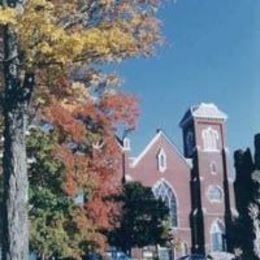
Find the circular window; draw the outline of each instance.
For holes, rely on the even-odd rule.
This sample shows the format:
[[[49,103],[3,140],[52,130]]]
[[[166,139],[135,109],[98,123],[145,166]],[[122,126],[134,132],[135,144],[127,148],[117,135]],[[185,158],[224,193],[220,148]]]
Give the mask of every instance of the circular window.
[[[223,197],[223,193],[222,189],[218,186],[210,186],[208,192],[208,197],[211,202],[222,202]]]

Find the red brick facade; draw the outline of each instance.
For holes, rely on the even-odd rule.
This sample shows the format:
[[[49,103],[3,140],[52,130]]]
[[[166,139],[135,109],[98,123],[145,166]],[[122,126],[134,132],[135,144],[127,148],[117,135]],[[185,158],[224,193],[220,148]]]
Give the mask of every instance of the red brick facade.
[[[234,202],[233,181],[230,177],[230,172],[228,156],[228,150],[226,146],[224,124],[227,116],[222,112],[213,104],[202,104],[188,110],[181,121],[180,125],[183,130],[184,150],[184,155],[179,151],[163,131],[159,130],[148,145],[138,157],[134,158],[130,158],[130,149],[127,138],[125,141],[124,153],[125,161],[124,177],[126,181],[139,181],[144,185],[152,187],[154,192],[168,202],[173,212],[172,218],[173,220],[173,232],[178,241],[180,241],[181,247],[175,252],[175,256],[180,256],[189,253],[208,253],[220,251],[227,251],[231,252],[232,246],[230,242],[231,236],[229,231],[232,220],[236,213]]]

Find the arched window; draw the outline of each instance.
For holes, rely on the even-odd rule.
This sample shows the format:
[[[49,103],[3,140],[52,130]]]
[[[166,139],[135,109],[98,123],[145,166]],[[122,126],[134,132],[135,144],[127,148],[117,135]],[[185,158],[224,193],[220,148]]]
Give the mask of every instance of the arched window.
[[[160,172],[164,172],[166,170],[167,166],[167,159],[166,154],[163,149],[160,149],[160,150],[157,157],[158,163],[158,169]]]
[[[215,220],[217,221],[214,221],[211,227],[210,234],[211,232],[211,245],[212,251],[217,252],[215,251],[221,252],[225,251],[225,228],[223,224],[219,220]]]
[[[218,150],[218,141],[219,137],[218,132],[210,127],[207,128],[202,131],[203,146],[204,150],[210,151],[214,151]]]
[[[188,246],[186,242],[182,242],[181,245],[181,252],[182,256],[184,256],[188,255]]]
[[[208,192],[208,196],[210,201],[213,202],[222,202],[223,196],[223,192],[221,188],[222,187],[217,186],[213,185],[215,186],[210,186]]]
[[[157,199],[161,198],[169,209],[170,213],[170,218],[171,224],[173,227],[177,227],[178,226],[177,209],[177,205],[176,198],[171,188],[166,182],[162,181],[157,185],[153,188],[153,190],[154,194]]]
[[[130,146],[130,139],[126,137],[123,139],[123,149],[126,151],[130,151],[131,147]]]

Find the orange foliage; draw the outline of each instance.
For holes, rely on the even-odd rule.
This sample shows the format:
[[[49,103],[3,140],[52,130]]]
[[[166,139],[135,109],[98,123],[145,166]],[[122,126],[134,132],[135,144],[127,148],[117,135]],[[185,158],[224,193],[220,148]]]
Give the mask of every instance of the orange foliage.
[[[45,118],[54,128],[58,142],[53,153],[55,157],[62,161],[65,167],[64,190],[69,196],[74,196],[80,191],[84,191],[87,195],[87,200],[83,207],[85,219],[81,215],[76,218],[81,218],[81,222],[92,223],[93,230],[95,230],[93,238],[95,242],[100,248],[104,248],[106,238],[99,231],[110,229],[117,224],[116,220],[119,213],[119,205],[108,198],[119,193],[121,186],[121,180],[119,177],[121,166],[121,154],[120,147],[116,139],[115,135],[120,128],[129,129],[135,127],[136,121],[138,115],[137,102],[135,98],[131,96],[124,95],[120,93],[109,93],[103,94],[95,98],[86,95],[87,89],[81,89],[82,86],[76,86],[77,90],[75,93],[76,97],[71,98],[72,91],[67,91],[68,84],[65,84],[62,93],[59,97],[54,92],[49,100],[49,104],[45,109],[43,114]],[[79,88],[83,92],[79,96]]]

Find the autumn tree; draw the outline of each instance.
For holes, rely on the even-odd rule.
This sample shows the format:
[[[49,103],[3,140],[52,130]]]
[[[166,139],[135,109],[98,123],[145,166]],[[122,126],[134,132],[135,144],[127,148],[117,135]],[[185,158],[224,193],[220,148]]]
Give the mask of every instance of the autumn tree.
[[[38,255],[42,259],[48,259],[52,257],[66,257],[72,259],[80,259],[91,250],[95,251],[104,250],[105,239],[104,232],[96,222],[107,221],[113,221],[112,217],[104,214],[96,215],[96,221],[87,215],[96,211],[90,210],[86,211],[87,203],[90,201],[76,200],[77,196],[69,196],[64,188],[66,184],[66,173],[63,161],[56,158],[53,153],[57,141],[55,131],[47,132],[37,127],[37,129],[31,129],[27,143],[27,150],[29,158],[29,181],[30,183],[29,196],[30,242],[30,250]],[[93,181],[87,183],[84,191],[86,195],[91,196],[93,188]],[[104,201],[102,207],[106,209],[107,205]],[[95,182],[96,187],[102,185]],[[105,201],[106,197],[99,195]],[[107,192],[105,188],[103,192]]]
[[[2,62],[4,81],[1,91],[1,106],[3,110],[4,128],[4,139],[3,170],[4,177],[3,238],[3,259],[28,259],[28,253],[28,181],[26,159],[26,142],[25,133],[27,129],[29,116],[37,114],[44,117],[49,113],[40,110],[52,106],[49,111],[55,108],[55,102],[62,99],[64,95],[63,83],[73,86],[72,82],[79,81],[84,82],[87,90],[90,86],[90,77],[94,81],[98,65],[114,62],[119,62],[124,59],[144,55],[149,55],[160,41],[158,22],[155,17],[159,1],[155,0],[132,0],[127,1],[105,0],[73,0],[69,1],[59,0],[1,0],[0,18],[1,30],[3,42],[3,57]],[[60,154],[61,158],[65,155],[66,151],[61,149]],[[63,113],[56,107],[60,115]],[[94,98],[96,93],[92,93]],[[80,126],[77,130],[81,130]]]
[[[122,214],[120,218],[120,225],[110,232],[110,243],[120,249],[127,254],[131,254],[131,249],[134,247],[157,246],[157,244],[164,246],[168,243],[170,237],[168,231],[169,210],[163,201],[156,199],[150,187],[146,187],[137,182],[125,183],[120,199],[122,206]]]
[[[135,98],[114,92],[114,88],[107,87],[105,93],[96,94],[94,98],[86,94],[83,84],[74,84],[69,90],[74,90],[74,98],[69,100],[71,93],[65,98],[58,100],[48,108],[46,117],[56,137],[54,153],[54,158],[62,162],[65,168],[63,187],[64,192],[72,198],[80,192],[84,194],[86,198],[84,205],[85,218],[84,222],[91,223],[90,227],[92,228],[91,234],[95,236],[94,242],[91,249],[97,249],[104,248],[106,240],[104,232],[110,230],[115,223],[114,215],[116,217],[118,210],[117,204],[109,199],[120,191],[121,183],[120,175],[121,163],[121,151],[114,133],[121,128],[133,128],[135,124],[138,112]],[[83,225],[81,229],[86,230]]]
[[[133,128],[137,114],[136,103],[133,97],[120,94],[113,91],[104,95],[96,95],[94,100],[89,100],[78,94],[84,89],[82,85],[73,85],[75,95],[72,102],[60,103],[56,100],[55,107],[48,109],[49,122],[41,122],[31,127],[27,134],[27,150],[29,165],[29,174],[30,190],[29,195],[30,249],[43,259],[51,257],[68,257],[81,260],[81,256],[89,252],[103,252],[107,243],[105,234],[116,224],[115,218],[118,214],[118,205],[110,198],[117,195],[121,187],[119,175],[120,174],[121,156],[120,148],[114,135],[117,128]],[[86,199],[80,205],[76,205],[73,200],[78,194],[82,194]]]

